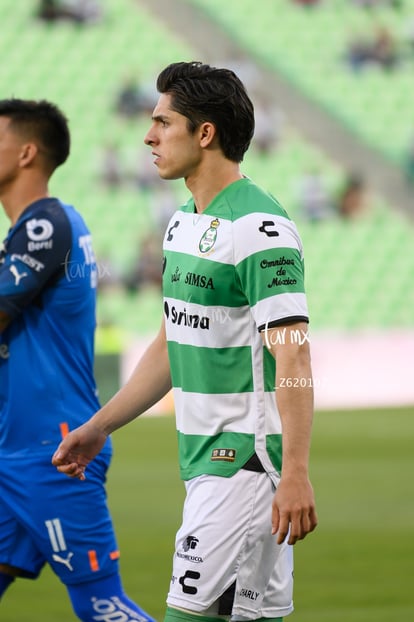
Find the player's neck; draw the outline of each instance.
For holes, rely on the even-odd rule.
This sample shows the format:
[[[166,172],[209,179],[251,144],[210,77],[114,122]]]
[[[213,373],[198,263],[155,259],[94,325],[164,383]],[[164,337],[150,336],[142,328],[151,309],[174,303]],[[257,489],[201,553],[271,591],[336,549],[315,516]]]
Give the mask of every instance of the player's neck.
[[[239,164],[228,160],[221,160],[213,162],[207,162],[204,167],[200,168],[195,175],[185,179],[185,182],[193,197],[198,214],[203,212],[217,195],[225,188],[232,183],[242,178],[243,176],[240,171]]]
[[[10,221],[12,226],[15,224],[22,213],[28,206],[36,201],[49,196],[48,187],[43,183],[28,187],[10,188],[7,192],[7,189],[1,194],[0,199],[6,214]]]

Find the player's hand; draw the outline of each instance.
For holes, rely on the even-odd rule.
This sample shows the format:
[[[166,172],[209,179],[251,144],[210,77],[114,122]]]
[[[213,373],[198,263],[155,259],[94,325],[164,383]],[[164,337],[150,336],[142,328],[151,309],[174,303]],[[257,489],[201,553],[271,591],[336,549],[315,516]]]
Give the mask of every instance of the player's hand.
[[[107,435],[101,430],[89,422],[69,433],[62,441],[58,447],[52,458],[52,464],[58,468],[56,469],[70,477],[82,480],[86,479],[85,472],[87,466],[91,461],[101,450],[107,439]]]
[[[314,493],[311,485],[307,477],[303,478],[298,477],[284,478],[282,476],[273,499],[272,510],[272,534],[277,534],[277,543],[280,544],[288,538],[287,542],[292,545],[302,539],[316,528],[318,520],[315,508]]]

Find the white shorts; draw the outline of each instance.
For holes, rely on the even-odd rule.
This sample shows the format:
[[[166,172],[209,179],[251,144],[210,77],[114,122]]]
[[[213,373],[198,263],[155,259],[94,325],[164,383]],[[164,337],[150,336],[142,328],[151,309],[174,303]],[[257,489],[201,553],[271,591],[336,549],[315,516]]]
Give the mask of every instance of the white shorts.
[[[197,477],[185,483],[187,493],[184,505],[182,524],[177,534],[173,562],[173,574],[167,601],[169,606],[207,615],[230,615],[254,620],[263,617],[272,618],[283,617],[293,611],[292,595],[293,589],[293,547],[286,544],[278,545],[271,533],[271,510],[275,487],[268,474],[242,470],[230,478],[208,475]],[[226,596],[231,598],[230,607],[222,607]],[[234,598],[231,592],[234,586]]]

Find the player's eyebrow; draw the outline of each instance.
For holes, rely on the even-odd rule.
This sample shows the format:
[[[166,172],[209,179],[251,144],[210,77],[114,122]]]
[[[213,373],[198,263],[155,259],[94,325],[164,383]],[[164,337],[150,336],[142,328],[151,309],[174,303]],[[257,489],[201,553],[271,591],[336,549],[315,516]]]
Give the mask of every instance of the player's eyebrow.
[[[161,122],[161,123],[169,120],[169,117],[165,115],[160,114],[158,115],[153,115],[152,117],[152,121],[157,122]]]

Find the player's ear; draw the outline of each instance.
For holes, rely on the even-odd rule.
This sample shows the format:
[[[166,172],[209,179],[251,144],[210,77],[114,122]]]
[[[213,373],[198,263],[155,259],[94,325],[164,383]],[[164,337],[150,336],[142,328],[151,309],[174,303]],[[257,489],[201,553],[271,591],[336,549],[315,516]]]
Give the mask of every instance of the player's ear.
[[[28,143],[24,143],[21,147],[19,159],[19,163],[22,168],[29,165],[37,155],[39,151],[37,145],[34,143],[30,142]]]
[[[200,144],[201,147],[205,148],[211,145],[216,135],[216,130],[215,125],[210,122],[202,122],[199,128]]]

